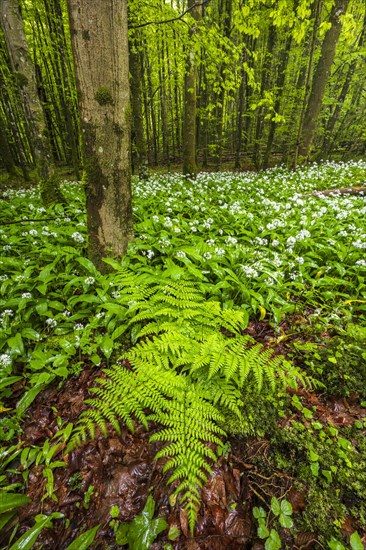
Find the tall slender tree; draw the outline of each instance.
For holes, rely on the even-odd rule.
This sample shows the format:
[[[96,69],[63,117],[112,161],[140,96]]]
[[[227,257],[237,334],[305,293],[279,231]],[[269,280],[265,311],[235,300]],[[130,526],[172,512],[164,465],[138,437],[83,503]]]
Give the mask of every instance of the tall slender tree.
[[[52,171],[52,156],[43,109],[38,94],[34,67],[31,58],[28,45],[25,34],[20,5],[19,0],[2,0],[0,3],[0,19],[6,42],[13,71],[16,76],[22,91],[22,95],[26,114],[28,121],[33,143],[36,164],[40,178],[44,180],[48,179]]]
[[[196,92],[197,68],[195,56],[195,43],[188,44],[186,56],[186,69],[184,81],[184,103],[183,126],[183,173],[193,175],[197,174],[196,155],[196,111],[197,101]],[[192,40],[197,31],[197,22],[201,19],[202,6],[194,0],[188,0],[188,6],[195,23],[191,25],[189,33],[190,39]]]

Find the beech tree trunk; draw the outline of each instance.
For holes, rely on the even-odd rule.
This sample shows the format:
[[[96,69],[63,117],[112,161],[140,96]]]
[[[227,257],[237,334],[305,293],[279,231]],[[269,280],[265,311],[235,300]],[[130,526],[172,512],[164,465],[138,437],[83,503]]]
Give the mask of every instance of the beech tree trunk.
[[[197,173],[196,157],[196,76],[197,72],[195,58],[194,46],[188,48],[186,56],[186,71],[184,81],[184,103],[183,126],[183,174],[194,175]],[[195,0],[188,0],[188,9],[191,9],[191,14],[196,21],[200,20],[202,7],[196,5]],[[194,25],[190,30],[190,35],[192,39],[197,29]]]
[[[349,66],[346,77],[336,103],[333,111],[329,119],[325,129],[322,150],[327,153],[331,151],[334,139],[334,129],[342,109],[343,104],[346,98],[351,85],[353,76],[359,63],[365,61],[359,56],[354,58]],[[364,45],[366,34],[366,14],[365,12],[362,31],[357,41],[357,49],[360,50]]]
[[[312,6],[312,15],[311,19],[314,19],[313,28],[311,37],[309,54],[307,57],[307,61],[306,66],[300,73],[297,85],[297,90],[301,89],[302,85],[304,85],[304,92],[296,140],[294,154],[292,161],[293,168],[296,168],[298,162],[298,158],[300,153],[301,137],[303,130],[305,114],[311,90],[311,85],[313,73],[314,57],[316,46],[318,28],[320,24],[322,8],[322,0],[315,0]],[[296,110],[296,105],[294,108],[293,116],[295,116]]]
[[[19,0],[0,0],[0,20],[3,30],[13,72],[21,90],[24,106],[30,129],[34,150],[35,160],[39,177],[46,181],[52,172],[52,157],[44,114],[38,94],[34,67],[31,58],[28,45],[25,34],[20,5]]]
[[[143,120],[143,104],[142,81],[142,76],[139,49],[139,43],[136,38],[131,40],[129,57],[131,81],[133,84],[134,92],[131,96],[131,98],[133,134],[134,138],[135,150],[134,168],[140,179],[147,179],[148,175],[147,146],[145,136]]]
[[[329,78],[338,40],[342,29],[342,25],[340,17],[346,12],[349,0],[335,0],[330,17],[331,26],[326,33],[322,45],[320,58],[316,67],[309,99],[304,118],[300,141],[300,156],[306,159],[309,155],[315,133],[317,121],[319,116],[326,87]]]
[[[106,264],[102,262],[103,257],[121,257],[126,253],[128,242],[133,237],[130,174],[130,122],[128,48],[127,25],[127,0],[67,0],[69,13],[72,44],[79,99],[79,106],[83,139],[83,162],[87,179],[86,194],[86,201],[89,244],[89,257],[101,271],[107,271]]]

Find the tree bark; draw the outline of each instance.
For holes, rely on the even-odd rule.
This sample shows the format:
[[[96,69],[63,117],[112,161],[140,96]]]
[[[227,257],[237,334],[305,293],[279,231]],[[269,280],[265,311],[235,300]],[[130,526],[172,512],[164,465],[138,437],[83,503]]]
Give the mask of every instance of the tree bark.
[[[36,164],[39,177],[44,180],[48,179],[52,171],[52,157],[43,110],[37,91],[35,72],[25,34],[19,1],[17,0],[2,0],[0,3],[0,20],[4,33],[12,68],[21,88],[24,105],[32,136]]]
[[[309,156],[315,133],[317,121],[319,116],[326,87],[330,75],[332,64],[334,59],[336,48],[342,28],[342,25],[340,17],[346,12],[349,0],[336,0],[331,11],[330,20],[331,26],[326,33],[321,50],[321,54],[314,74],[312,86],[308,104],[306,109],[300,141],[300,156],[306,159]]]
[[[196,157],[196,77],[197,69],[196,69],[194,45],[189,44],[186,56],[186,70],[184,80],[184,103],[183,126],[183,174],[194,176],[197,172]],[[188,0],[188,7],[192,16],[196,22],[201,18],[201,6],[195,6],[195,0]],[[196,27],[194,24],[189,31],[190,40],[192,40],[196,31]]]
[[[129,100],[129,90],[127,20],[127,0],[68,0],[71,35],[76,77],[79,96],[79,105],[83,138],[83,153],[84,169],[87,177],[86,194],[86,201],[89,244],[89,256],[100,270],[107,271],[106,264],[102,262],[103,257],[122,257],[126,252],[128,243],[133,236],[132,221],[130,170],[130,124],[131,112]]]
[[[348,69],[346,77],[339,95],[334,109],[325,128],[322,152],[328,153],[331,151],[334,141],[334,129],[337,122],[350,87],[352,82],[353,76],[360,61],[364,63],[365,59],[361,55],[353,59]],[[365,12],[362,30],[357,41],[357,49],[360,50],[364,45],[366,34],[366,14]]]
[[[135,38],[131,40],[129,55],[131,82],[133,82],[133,86],[134,92],[131,96],[132,118],[133,132],[135,148],[135,169],[140,179],[146,179],[148,175],[147,148],[144,129],[143,118],[143,106],[142,83],[142,77],[140,61],[139,46],[138,40]]]
[[[311,80],[313,71],[315,47],[316,45],[317,33],[320,23],[322,7],[322,0],[315,0],[312,6],[312,14],[314,18],[314,22],[310,44],[310,49],[306,66],[300,73],[297,85],[297,89],[300,90],[304,80],[304,92],[296,140],[294,154],[292,161],[293,168],[296,168],[300,151],[301,136],[303,131],[305,113],[311,89]],[[295,105],[294,114],[295,114],[296,107]]]

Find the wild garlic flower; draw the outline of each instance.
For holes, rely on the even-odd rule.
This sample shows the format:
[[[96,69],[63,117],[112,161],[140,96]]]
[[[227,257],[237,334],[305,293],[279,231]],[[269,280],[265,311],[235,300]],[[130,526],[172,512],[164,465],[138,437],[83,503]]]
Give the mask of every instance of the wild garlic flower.
[[[0,357],[0,366],[2,367],[6,367],[11,365],[12,364],[12,360],[10,356],[11,355],[5,354],[1,354]]]
[[[71,235],[74,241],[80,243],[84,243],[85,241],[84,237],[79,232],[75,232]]]

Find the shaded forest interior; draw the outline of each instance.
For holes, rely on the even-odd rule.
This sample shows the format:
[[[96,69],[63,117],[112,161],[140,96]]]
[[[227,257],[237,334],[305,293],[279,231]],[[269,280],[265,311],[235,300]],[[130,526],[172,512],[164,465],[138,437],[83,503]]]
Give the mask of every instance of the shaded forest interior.
[[[169,2],[129,2],[129,55],[132,119],[132,159],[135,172],[142,173],[147,165],[175,167],[183,162],[187,173],[194,172],[196,159],[201,168],[259,169],[283,163],[292,167],[306,159],[317,160],[327,158],[346,159],[364,155],[366,145],[363,121],[365,102],[364,46],[366,23],[365,4],[359,0],[254,2],[244,4],[238,0],[185,1]],[[81,151],[76,92],[66,6],[64,0],[23,0],[20,5],[16,0],[5,0],[1,3],[0,56],[1,71],[0,122],[0,163],[8,172],[28,177],[37,163],[54,163],[71,166],[79,176]]]

